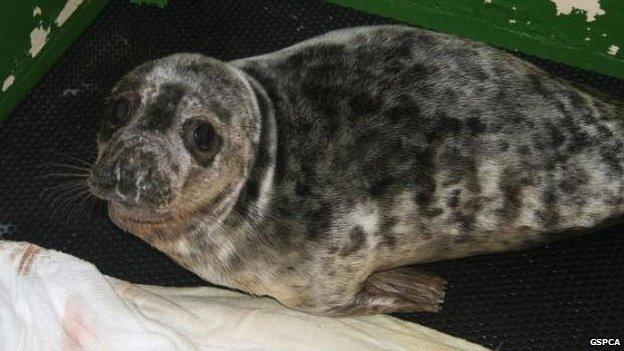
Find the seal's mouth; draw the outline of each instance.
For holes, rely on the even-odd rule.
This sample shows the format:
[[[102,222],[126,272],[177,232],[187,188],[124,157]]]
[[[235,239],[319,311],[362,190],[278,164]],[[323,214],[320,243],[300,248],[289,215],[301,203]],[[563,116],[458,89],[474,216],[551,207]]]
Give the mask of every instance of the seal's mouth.
[[[127,171],[128,166],[118,164],[112,167],[107,167],[97,163],[91,170],[88,185],[90,192],[96,197],[109,203],[109,215],[113,212],[121,214],[128,218],[135,218],[141,221],[155,221],[167,216],[169,205],[173,198],[172,192],[169,184],[152,176],[153,172],[148,169],[137,168],[132,174]]]
[[[122,224],[129,222],[136,224],[155,224],[167,222],[172,218],[168,211],[156,211],[152,209],[130,204],[131,205],[124,204],[120,202],[108,200],[108,209],[109,215],[113,221],[122,227],[126,227]]]
[[[107,202],[108,214],[116,225],[127,230],[129,224],[136,225],[149,225],[165,223],[169,221],[174,217],[169,209],[169,206],[156,206],[150,203],[144,202],[137,202],[133,199],[129,199],[118,191],[103,189],[89,182],[89,187],[92,194],[98,198]]]
[[[106,180],[102,181],[103,177],[101,174],[97,174],[92,170],[91,174],[88,181],[89,190],[95,197],[118,205],[125,208],[130,208],[141,207],[142,203],[140,201],[140,189],[127,189],[125,194],[121,192],[118,184],[113,180]],[[133,196],[129,196],[129,193],[136,194]]]

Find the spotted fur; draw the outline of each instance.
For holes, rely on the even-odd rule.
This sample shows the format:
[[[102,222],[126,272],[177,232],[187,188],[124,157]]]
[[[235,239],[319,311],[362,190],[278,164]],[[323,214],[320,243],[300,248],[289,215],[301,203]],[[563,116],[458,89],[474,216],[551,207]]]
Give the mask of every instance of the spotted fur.
[[[339,315],[438,309],[443,295],[443,281],[404,265],[519,249],[595,227],[622,214],[624,200],[624,143],[621,125],[624,112],[620,104],[595,96],[554,78],[526,62],[485,45],[443,34],[401,26],[376,26],[335,31],[273,53],[224,63],[198,55],[175,55],[143,65],[121,80],[111,95],[135,94],[140,98],[130,120],[120,127],[102,129],[99,139],[100,155],[92,177],[96,194],[102,168],[129,152],[152,155],[150,178],[167,192],[126,207],[101,190],[99,195],[110,200],[110,216],[120,226],[141,237],[208,281],[260,295],[271,295],[287,306],[317,314]],[[207,115],[226,144],[210,165],[197,165],[180,138],[180,126],[195,114]]]

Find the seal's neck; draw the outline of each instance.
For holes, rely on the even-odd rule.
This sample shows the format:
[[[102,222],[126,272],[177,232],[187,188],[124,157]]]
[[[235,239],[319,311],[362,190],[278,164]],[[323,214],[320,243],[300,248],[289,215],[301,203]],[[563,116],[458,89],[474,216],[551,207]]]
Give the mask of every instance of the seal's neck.
[[[260,125],[260,133],[253,161],[253,165],[242,190],[233,209],[235,214],[244,218],[251,222],[253,227],[264,219],[270,207],[273,193],[277,143],[277,130],[274,107],[266,91],[259,82],[242,71],[233,68],[249,86],[255,96],[257,110],[255,114]]]

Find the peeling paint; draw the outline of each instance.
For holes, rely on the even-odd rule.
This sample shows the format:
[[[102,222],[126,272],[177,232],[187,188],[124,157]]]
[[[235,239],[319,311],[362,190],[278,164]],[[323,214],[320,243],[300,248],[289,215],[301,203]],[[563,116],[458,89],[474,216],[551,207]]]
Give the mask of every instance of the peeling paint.
[[[567,15],[571,14],[574,9],[580,10],[586,13],[587,22],[591,22],[594,21],[596,16],[603,15],[606,13],[600,6],[599,0],[577,0],[573,1],[569,0],[549,0],[553,2],[556,6],[557,15]]]
[[[45,28],[42,26],[36,28],[30,33],[31,45],[29,52],[32,57],[35,57],[41,50],[45,45],[47,41],[47,37],[50,32],[50,28]]]
[[[8,90],[10,86],[14,83],[15,79],[15,76],[13,75],[9,75],[4,81],[2,87],[2,92],[4,92]]]
[[[57,26],[62,26],[66,21],[76,10],[83,2],[85,0],[68,0],[64,7],[59,14],[56,19],[55,22]]]
[[[584,40],[585,41],[589,41],[592,40],[588,37],[585,37]]]
[[[516,20],[514,19],[510,19],[508,20],[510,24],[515,24],[516,22]]]
[[[609,48],[607,53],[610,55],[617,55],[618,52],[620,48],[619,47],[615,45],[611,45]]]
[[[493,2],[491,1],[493,0],[484,0],[484,3],[488,4]]]
[[[40,17],[42,14],[42,9],[38,6],[36,6],[33,10],[32,16],[35,17],[39,15]]]
[[[78,88],[68,88],[63,91],[62,94],[63,97],[72,96],[77,96],[80,92],[81,94],[82,90]]]

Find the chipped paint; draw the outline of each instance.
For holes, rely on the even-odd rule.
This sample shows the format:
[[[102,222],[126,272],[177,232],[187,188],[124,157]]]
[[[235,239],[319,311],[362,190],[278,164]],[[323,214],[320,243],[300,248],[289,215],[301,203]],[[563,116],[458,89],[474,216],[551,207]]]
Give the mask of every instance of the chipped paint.
[[[610,55],[617,55],[618,52],[620,48],[619,47],[615,45],[611,45],[609,48],[607,53]]]
[[[64,7],[59,14],[56,19],[55,22],[57,26],[62,26],[67,20],[76,10],[83,2],[85,0],[68,0]]]
[[[46,28],[39,26],[32,30],[30,34],[31,44],[31,48],[29,49],[29,53],[33,58],[38,54],[45,45],[47,41],[47,37],[50,32],[50,27]]]
[[[604,15],[606,13],[600,6],[599,0],[551,0],[556,6],[557,15],[568,15],[572,13],[574,9],[576,9],[585,12],[587,22],[591,22],[594,21],[596,16]]]
[[[510,19],[507,21],[511,24],[515,24],[516,22],[516,20],[514,19]]]
[[[78,88],[68,88],[63,91],[62,94],[63,97],[72,96],[77,96],[80,92],[81,94],[82,90]]]
[[[45,73],[66,49],[110,2],[110,0],[57,0],[51,1],[37,0],[33,1],[25,0],[0,0],[0,27],[6,23],[10,23],[10,31],[0,30],[0,123],[8,114]]]
[[[15,76],[13,75],[9,75],[4,81],[2,87],[2,92],[4,92],[8,90],[11,85],[15,82]]]

